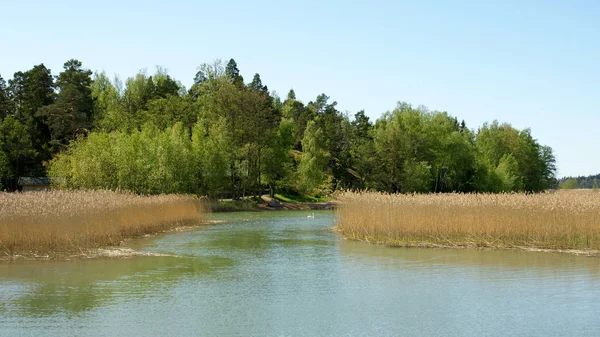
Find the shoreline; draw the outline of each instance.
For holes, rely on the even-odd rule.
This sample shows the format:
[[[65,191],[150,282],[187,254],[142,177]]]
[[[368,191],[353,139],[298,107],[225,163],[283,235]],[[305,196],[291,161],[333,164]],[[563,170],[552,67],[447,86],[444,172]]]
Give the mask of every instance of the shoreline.
[[[333,226],[331,231],[341,234],[345,240],[355,241],[392,248],[417,248],[440,249],[466,249],[489,250],[519,250],[529,252],[558,253],[589,257],[600,257],[600,250],[590,249],[550,248],[546,248],[531,246],[508,246],[499,244],[497,245],[490,244],[486,245],[480,245],[468,242],[460,242],[449,244],[439,244],[427,242],[404,242],[396,240],[369,240],[369,238],[363,238],[346,236],[338,226]]]
[[[338,206],[338,201],[335,200],[323,202],[286,202],[265,196],[261,197],[262,202],[219,202],[210,204],[211,212],[215,213],[232,212],[243,212],[247,211],[249,212],[272,211],[292,211],[315,210],[333,210]]]
[[[180,225],[167,229],[145,234],[141,236],[126,238],[118,245],[95,248],[79,249],[79,252],[74,251],[66,252],[41,252],[21,253],[10,255],[5,252],[0,251],[4,255],[0,255],[0,262],[48,260],[62,261],[92,259],[120,259],[144,256],[166,256],[177,257],[176,255],[142,252],[137,251],[126,246],[127,242],[133,240],[137,240],[154,237],[161,234],[173,232],[191,231],[196,230],[204,226],[218,224],[224,222],[217,220],[205,220],[200,223],[191,225],[185,222]],[[299,202],[295,203],[281,202],[279,207],[270,207],[268,203],[252,204],[252,208],[248,209],[230,208],[232,209],[225,208],[217,210],[212,210],[211,213],[257,212],[276,211],[328,210],[332,210],[336,205],[335,201],[331,202]]]
[[[43,253],[35,252],[10,255],[6,254],[0,256],[0,262],[27,261],[38,261],[42,260],[47,261],[64,261],[94,259],[122,259],[142,256],[163,257],[179,257],[177,255],[137,251],[127,246],[127,243],[133,240],[142,240],[155,237],[161,234],[165,234],[175,232],[184,232],[197,230],[205,226],[222,223],[225,221],[213,220],[205,220],[200,223],[191,225],[188,223],[182,223],[181,226],[175,226],[168,229],[142,235],[142,236],[126,238],[118,245],[95,248],[80,249],[79,252],[53,252]]]

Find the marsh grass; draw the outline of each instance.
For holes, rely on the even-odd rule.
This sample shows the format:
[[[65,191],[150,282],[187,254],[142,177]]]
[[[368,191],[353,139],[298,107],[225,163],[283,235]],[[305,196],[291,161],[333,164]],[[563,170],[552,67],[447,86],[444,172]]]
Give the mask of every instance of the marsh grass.
[[[385,244],[392,246],[455,246],[505,248],[513,247],[551,249],[587,249],[600,250],[600,193],[589,191],[562,191],[553,193],[533,194],[400,194],[393,195],[371,192],[345,192],[338,195],[340,202],[337,212],[337,229],[344,234],[347,238]]]
[[[120,244],[125,239],[162,231],[186,224],[196,224],[202,221],[208,213],[208,209],[204,202],[195,197],[176,195],[142,196],[124,192],[102,191],[42,191],[23,193],[0,193],[0,255],[14,256],[18,254],[35,255],[51,255],[55,253],[76,252],[83,253],[89,249]]]

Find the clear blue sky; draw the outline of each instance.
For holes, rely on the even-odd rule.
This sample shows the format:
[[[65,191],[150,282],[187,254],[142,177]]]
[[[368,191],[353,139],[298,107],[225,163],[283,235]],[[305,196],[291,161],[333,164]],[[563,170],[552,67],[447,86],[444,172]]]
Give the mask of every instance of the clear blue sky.
[[[198,65],[218,59],[235,58],[246,81],[257,71],[269,88],[284,96],[291,87],[305,103],[323,92],[339,103],[339,108],[352,114],[363,108],[373,120],[402,101],[444,111],[465,120],[470,128],[476,128],[486,121],[497,119],[519,128],[531,127],[534,138],[554,149],[560,176],[600,173],[600,1],[384,1],[298,1],[285,3],[273,1],[124,1],[98,1],[88,4],[78,1],[22,1],[0,0],[0,74],[7,80],[15,72],[43,62],[57,75],[66,59],[77,58],[88,68],[127,77],[144,68],[153,71],[158,64],[189,87]]]

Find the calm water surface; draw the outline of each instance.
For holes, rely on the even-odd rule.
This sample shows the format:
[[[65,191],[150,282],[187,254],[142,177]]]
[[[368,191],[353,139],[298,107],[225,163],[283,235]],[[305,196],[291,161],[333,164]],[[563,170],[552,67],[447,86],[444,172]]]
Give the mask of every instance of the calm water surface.
[[[0,263],[0,336],[401,336],[600,336],[600,259],[557,254],[524,252],[434,249],[394,249],[343,240],[340,236],[325,230],[333,225],[334,215],[329,212],[317,212],[314,219],[307,219],[308,212],[216,213],[213,218],[229,222],[190,232],[181,232],[135,242],[133,246],[139,250],[176,255],[176,257],[141,257],[123,260],[47,261]]]

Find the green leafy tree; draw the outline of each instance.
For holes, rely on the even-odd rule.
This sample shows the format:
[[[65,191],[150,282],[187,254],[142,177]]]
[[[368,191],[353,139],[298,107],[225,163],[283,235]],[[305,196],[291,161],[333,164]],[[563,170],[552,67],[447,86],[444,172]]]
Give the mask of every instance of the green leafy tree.
[[[422,193],[430,191],[431,179],[431,167],[428,163],[423,161],[421,162],[406,161],[404,164],[403,181],[402,192],[409,193],[413,192]]]
[[[29,162],[31,158],[35,157],[36,153],[26,125],[12,116],[7,116],[0,124],[0,142],[4,156],[4,163],[3,176],[5,179],[16,178],[32,174]]]
[[[3,150],[4,146],[5,145],[0,142],[0,191],[4,189],[4,184],[3,182],[11,177],[12,175],[9,159],[8,160],[7,156]]]
[[[227,190],[229,183],[231,156],[231,140],[227,132],[227,121],[222,117],[213,123],[208,124],[206,120],[200,120],[194,127],[192,134],[192,151],[194,158],[199,191],[208,195],[209,197],[216,198],[220,196]]]
[[[292,121],[288,119],[283,119],[280,124],[277,131],[270,140],[270,146],[266,148],[264,155],[263,166],[264,179],[269,188],[271,197],[273,198],[278,188],[285,185],[289,185],[289,180],[292,174],[293,166],[293,162],[290,153],[293,143],[293,134],[294,126]]]
[[[164,129],[177,123],[181,122],[183,126],[189,130],[191,130],[197,119],[197,113],[190,98],[185,96],[168,95],[167,97],[154,99],[149,102],[147,106],[147,111],[144,112],[145,116],[143,118],[144,121],[150,121],[161,129]]]
[[[186,91],[182,84],[175,80],[169,75],[165,69],[158,67],[157,71],[153,77],[153,79],[155,86],[153,98],[166,98],[170,96],[180,96],[186,93]]]
[[[283,103],[282,110],[281,108],[283,118],[293,121],[294,127],[293,133],[294,141],[294,149],[301,150],[301,142],[304,135],[304,131],[308,122],[314,119],[311,111],[306,108],[304,104],[300,101],[296,100],[295,93],[291,90],[287,98]]]
[[[299,191],[305,195],[310,195],[318,192],[318,191],[326,181],[327,177],[327,173],[326,169],[329,158],[329,154],[326,150],[324,143],[323,131],[317,126],[315,122],[310,121],[307,125],[302,143],[303,151],[298,169],[298,178],[297,182]]]
[[[560,189],[574,189],[578,188],[577,183],[577,179],[575,178],[570,178],[560,183],[559,186]]]
[[[517,191],[522,189],[522,178],[520,175],[520,171],[518,162],[512,154],[507,154],[502,157],[495,171],[496,174],[499,178],[501,183],[500,186],[499,191],[504,192]]]
[[[117,125],[122,121],[117,120],[113,122],[116,126],[112,126],[109,121],[112,116],[118,115],[121,108],[120,104],[121,96],[119,91],[117,88],[108,77],[105,72],[94,73],[91,89],[91,95],[93,100],[94,120],[93,122],[96,127],[102,128],[108,130],[113,130],[118,129]]]

